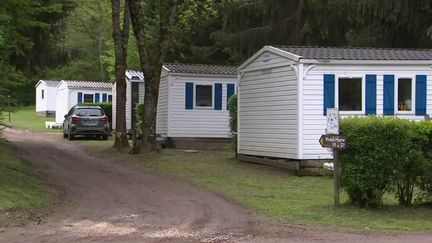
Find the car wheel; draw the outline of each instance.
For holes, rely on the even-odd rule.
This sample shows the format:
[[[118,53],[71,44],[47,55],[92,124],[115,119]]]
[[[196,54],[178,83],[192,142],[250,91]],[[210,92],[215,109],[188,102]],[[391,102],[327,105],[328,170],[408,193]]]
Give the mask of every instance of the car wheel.
[[[74,140],[74,135],[69,131],[68,137],[70,141]]]
[[[68,138],[68,134],[67,133],[63,133],[63,138]]]
[[[103,135],[102,138],[102,140],[108,140],[108,135]]]

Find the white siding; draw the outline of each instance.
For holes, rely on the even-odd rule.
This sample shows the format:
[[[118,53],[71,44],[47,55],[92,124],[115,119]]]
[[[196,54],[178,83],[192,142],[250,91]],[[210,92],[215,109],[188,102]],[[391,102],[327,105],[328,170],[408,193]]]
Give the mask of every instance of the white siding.
[[[298,159],[298,91],[297,76],[296,72],[290,64],[294,64],[287,59],[271,53],[265,52],[239,72],[241,73],[245,70],[255,70],[241,74],[239,93],[239,154]],[[281,66],[284,62],[285,66]]]
[[[45,97],[47,101],[46,108],[49,111],[55,111],[56,107],[56,101],[57,91],[57,87],[55,86],[47,86],[45,93]]]
[[[94,94],[99,93],[101,94],[100,98],[102,99],[102,94],[105,93],[108,95],[111,95],[112,90],[106,89],[81,89],[69,88],[64,84],[66,83],[62,83],[59,87],[57,91],[56,106],[56,122],[58,123],[62,123],[64,119],[64,115],[68,113],[70,109],[71,108],[78,103],[77,96],[78,96],[78,92],[82,92],[84,96],[84,94],[91,94],[96,95]]]
[[[69,97],[69,90],[65,84],[63,82],[58,88],[57,92],[56,101],[56,117],[55,121],[58,123],[63,123],[64,117],[64,115],[68,113],[69,109],[68,107]]]
[[[116,126],[116,105],[117,107],[116,98],[116,85],[114,82],[114,85],[112,87],[112,129],[115,130]]]
[[[170,75],[169,78],[170,82],[169,84],[168,125],[168,137],[185,137],[208,138],[230,138],[229,117],[229,112],[227,109],[227,84],[232,83],[236,84],[236,77],[214,77],[210,76],[206,77],[190,76],[178,76]],[[196,108],[189,110],[185,110],[185,86],[187,82],[192,82],[196,84],[213,85],[213,93],[214,91],[214,83],[222,83],[222,110],[217,110],[205,108]]]
[[[126,82],[126,129],[129,130],[132,128],[131,111],[131,81],[127,79]],[[113,99],[112,100],[112,125],[113,129],[115,129],[116,121],[116,106],[117,104],[116,99],[117,101],[116,92],[116,86],[114,83],[112,90]],[[137,81],[135,82],[139,82],[139,103],[144,103],[144,92],[145,90],[144,83],[141,79],[141,81]]]
[[[326,118],[323,114],[323,74],[336,74],[336,81],[340,77],[362,77],[364,81],[366,74],[370,74],[377,75],[377,115],[383,115],[383,75],[391,74],[395,75],[395,80],[399,77],[410,77],[415,81],[415,75],[427,75],[427,98],[427,113],[432,115],[432,71],[430,67],[426,65],[358,65],[340,65],[322,64],[310,69],[303,81],[303,120],[302,159],[324,159],[332,157],[330,150],[321,148],[318,141],[320,136],[325,133],[326,123]],[[395,115],[400,118],[416,120],[423,120],[424,116],[404,115]]]
[[[163,137],[167,137],[168,131],[168,92],[169,94],[168,87],[168,77],[166,74],[162,73],[160,83],[158,102],[157,111],[157,125],[156,130],[157,134],[159,134]]]
[[[130,82],[128,79],[126,82],[126,113],[126,129],[129,130],[132,128],[131,122],[132,124],[131,115],[131,87]]]
[[[44,82],[41,82],[36,88],[36,112],[40,112],[47,111],[47,105],[46,92],[47,87]],[[44,100],[43,98],[42,100],[42,94],[41,96],[42,90],[44,90],[45,96]]]

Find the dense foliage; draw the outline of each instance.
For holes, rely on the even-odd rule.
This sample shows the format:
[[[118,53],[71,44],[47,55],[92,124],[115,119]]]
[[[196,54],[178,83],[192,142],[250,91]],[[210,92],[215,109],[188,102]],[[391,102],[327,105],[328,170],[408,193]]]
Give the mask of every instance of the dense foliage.
[[[431,147],[432,139],[432,122],[415,122],[391,118],[370,117],[372,118],[352,118],[343,120],[341,128],[342,133],[347,139],[349,147],[341,152],[342,174],[342,187],[347,193],[351,202],[362,207],[374,207],[381,204],[384,193],[389,192],[394,192],[401,205],[409,205],[413,202],[414,192],[416,188],[423,191],[425,196],[431,195],[429,190],[432,181],[429,172],[432,165]]]
[[[173,32],[173,40],[165,61],[172,62],[213,63],[224,64],[239,64],[264,45],[305,45],[395,47],[428,48],[432,47],[432,42],[430,37],[432,18],[432,2],[428,0],[409,1],[403,0],[376,1],[372,0],[358,1],[335,0],[331,1],[309,0],[224,0],[220,1],[208,0],[203,1],[185,0],[180,11],[179,25]],[[21,104],[34,103],[34,86],[39,79],[107,80],[114,80],[114,44],[112,38],[111,7],[110,0],[93,1],[53,0],[1,0],[0,8],[0,86]],[[158,34],[157,1],[142,0],[145,6],[146,28],[155,45],[158,39],[153,37]],[[131,37],[128,49],[128,69],[140,69],[136,40]]]

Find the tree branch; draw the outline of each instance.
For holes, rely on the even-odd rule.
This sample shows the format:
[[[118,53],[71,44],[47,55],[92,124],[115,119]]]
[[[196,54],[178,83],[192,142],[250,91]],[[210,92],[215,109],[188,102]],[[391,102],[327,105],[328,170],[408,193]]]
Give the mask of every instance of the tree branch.
[[[173,0],[169,12],[168,23],[165,22],[167,21],[160,21],[160,34],[159,38],[160,48],[160,52],[159,61],[162,65],[165,61],[166,55],[171,44],[171,40],[176,24],[178,23],[179,11],[180,6],[184,3],[184,0]],[[163,11],[161,7],[159,11]]]
[[[126,0],[129,7],[130,15],[134,34],[137,41],[138,51],[140,57],[141,67],[143,71],[150,70],[149,62],[150,64],[149,55],[149,48],[146,42],[146,35],[144,27],[144,16],[142,4],[140,0]]]

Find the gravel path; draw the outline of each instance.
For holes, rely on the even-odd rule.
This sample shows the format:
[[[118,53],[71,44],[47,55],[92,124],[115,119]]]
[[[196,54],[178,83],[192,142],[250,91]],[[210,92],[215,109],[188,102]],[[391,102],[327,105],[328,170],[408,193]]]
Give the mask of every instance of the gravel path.
[[[330,231],[325,229],[287,224],[261,218],[250,213],[246,210],[222,197],[168,176],[146,171],[136,166],[119,164],[114,161],[108,161],[89,154],[79,146],[71,142],[61,139],[59,135],[52,135],[29,133],[8,129],[4,134],[22,158],[30,162],[43,175],[45,182],[53,187],[57,193],[57,202],[31,221],[19,226],[0,226],[0,242],[213,242],[392,242],[432,242],[432,234],[370,233],[353,233],[340,231]]]

